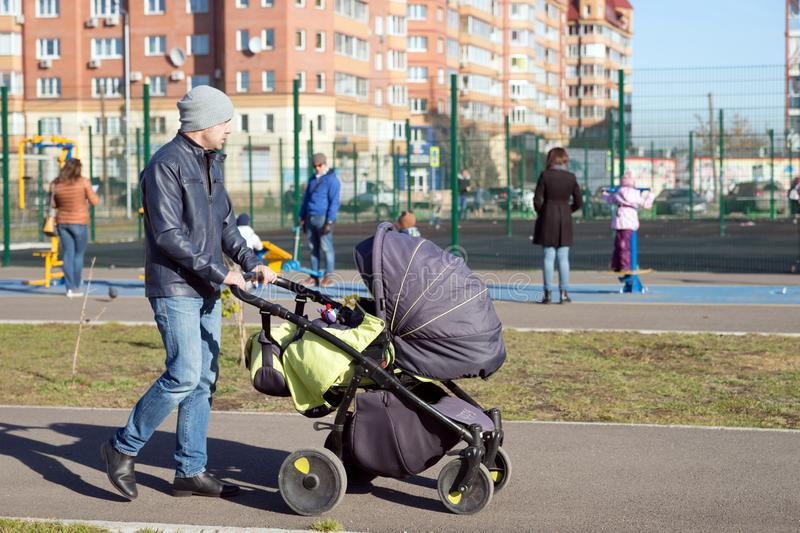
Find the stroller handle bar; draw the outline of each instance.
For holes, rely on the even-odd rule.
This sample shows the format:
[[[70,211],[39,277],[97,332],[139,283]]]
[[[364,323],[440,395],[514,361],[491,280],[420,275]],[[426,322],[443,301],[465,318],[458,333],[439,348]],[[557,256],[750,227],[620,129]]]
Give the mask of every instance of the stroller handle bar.
[[[395,376],[380,367],[379,363],[361,353],[304,317],[296,314],[278,304],[270,302],[248,292],[242,290],[235,286],[230,286],[232,293],[239,299],[260,309],[264,313],[278,317],[294,324],[299,328],[311,332],[341,350],[363,367],[366,375],[370,377],[377,383],[401,396],[421,408],[440,422],[459,434],[470,445],[477,445],[476,436],[467,429],[457,424],[425,402],[421,401],[405,388]],[[255,273],[245,273],[245,279],[253,280]],[[277,278],[281,281],[297,285],[285,279]]]
[[[279,276],[274,282],[274,285],[300,296],[306,297],[308,299],[321,304],[329,304],[335,309],[340,309],[342,304],[317,291],[300,284]],[[245,281],[252,281],[256,280],[257,274],[254,272],[242,272]]]

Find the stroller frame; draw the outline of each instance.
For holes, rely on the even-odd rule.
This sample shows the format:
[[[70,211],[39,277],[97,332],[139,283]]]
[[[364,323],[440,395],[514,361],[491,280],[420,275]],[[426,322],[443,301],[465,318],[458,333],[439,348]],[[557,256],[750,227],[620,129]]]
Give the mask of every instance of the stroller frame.
[[[452,380],[445,380],[441,383],[458,398],[483,411],[493,421],[494,429],[484,431],[479,424],[471,424],[465,428],[447,417],[406,388],[394,374],[382,367],[381,363],[355,349],[315,324],[304,315],[304,306],[309,300],[322,304],[329,304],[339,312],[346,312],[350,309],[317,291],[279,276],[273,284],[295,294],[295,312],[284,307],[232,286],[231,290],[236,297],[245,302],[259,308],[263,331],[270,333],[270,317],[275,316],[294,324],[300,330],[309,331],[347,354],[356,364],[352,378],[337,409],[333,424],[316,421],[313,426],[315,430],[331,430],[333,452],[339,460],[343,460],[343,435],[348,411],[355,398],[362,379],[366,376],[373,381],[375,388],[393,392],[429,415],[458,436],[467,446],[458,450],[452,450],[446,455],[457,455],[461,458],[459,470],[449,488],[450,492],[466,493],[477,479],[482,466],[488,467],[494,464],[503,441],[502,419],[500,410],[496,408],[485,410]],[[253,273],[245,273],[245,279],[253,280]],[[371,346],[382,339],[382,334]],[[463,514],[474,512],[481,509],[476,509]]]

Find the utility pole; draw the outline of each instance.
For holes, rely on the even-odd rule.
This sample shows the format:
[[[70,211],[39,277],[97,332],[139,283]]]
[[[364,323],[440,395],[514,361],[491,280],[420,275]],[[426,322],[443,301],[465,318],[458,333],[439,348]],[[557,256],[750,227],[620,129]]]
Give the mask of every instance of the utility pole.
[[[101,170],[104,190],[105,202],[108,210],[109,218],[111,215],[111,207],[112,205],[110,193],[110,186],[107,171],[107,126],[105,112],[106,79],[101,77],[98,83],[98,88],[100,92],[101,133],[101,143],[102,141],[101,154],[102,159],[101,166]]]

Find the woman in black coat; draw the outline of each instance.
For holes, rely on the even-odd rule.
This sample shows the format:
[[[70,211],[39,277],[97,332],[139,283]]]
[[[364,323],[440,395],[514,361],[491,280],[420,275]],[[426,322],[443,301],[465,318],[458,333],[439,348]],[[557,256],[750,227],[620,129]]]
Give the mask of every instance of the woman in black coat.
[[[547,155],[547,166],[538,179],[534,199],[534,207],[537,214],[534,232],[534,243],[543,246],[544,256],[543,272],[544,282],[544,297],[541,303],[550,304],[553,287],[554,260],[558,260],[560,303],[567,303],[571,301],[568,294],[569,284],[569,248],[573,240],[573,230],[571,214],[582,207],[581,191],[575,175],[568,171],[568,154],[564,148],[558,147],[550,150]]]

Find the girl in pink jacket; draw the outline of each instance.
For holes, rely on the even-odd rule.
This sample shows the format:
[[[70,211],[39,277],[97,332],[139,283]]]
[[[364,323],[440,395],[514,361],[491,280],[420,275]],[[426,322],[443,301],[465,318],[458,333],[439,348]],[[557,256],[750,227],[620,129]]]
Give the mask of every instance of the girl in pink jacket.
[[[631,270],[631,233],[639,229],[638,208],[651,208],[655,197],[650,191],[641,191],[635,187],[635,183],[630,170],[626,170],[621,179],[621,185],[613,193],[604,192],[603,197],[606,202],[617,206],[616,213],[612,219],[611,228],[616,231],[611,267],[614,272],[626,272]]]

